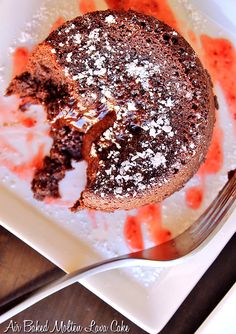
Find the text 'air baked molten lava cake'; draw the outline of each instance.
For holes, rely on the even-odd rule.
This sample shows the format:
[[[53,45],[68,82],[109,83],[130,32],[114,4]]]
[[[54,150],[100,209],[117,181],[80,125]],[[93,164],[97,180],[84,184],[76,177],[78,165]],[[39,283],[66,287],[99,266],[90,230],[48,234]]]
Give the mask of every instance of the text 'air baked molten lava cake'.
[[[67,22],[49,35],[47,39],[36,47],[30,59],[26,72],[14,78],[7,90],[7,95],[16,94],[21,97],[27,97],[33,103],[40,103],[45,106],[53,140],[53,144],[49,156],[45,157],[43,168],[37,171],[32,182],[32,189],[36,198],[42,200],[48,197],[60,197],[59,183],[65,175],[66,170],[72,169],[72,160],[78,161],[84,158],[87,162],[87,184],[79,199],[74,205],[73,210],[88,208],[110,211],[118,209],[129,209],[150,203],[159,202],[179,189],[192,177],[204,159],[211,139],[214,122],[214,99],[210,79],[191,46],[176,31],[155,18],[131,11],[107,11],[90,13]]]

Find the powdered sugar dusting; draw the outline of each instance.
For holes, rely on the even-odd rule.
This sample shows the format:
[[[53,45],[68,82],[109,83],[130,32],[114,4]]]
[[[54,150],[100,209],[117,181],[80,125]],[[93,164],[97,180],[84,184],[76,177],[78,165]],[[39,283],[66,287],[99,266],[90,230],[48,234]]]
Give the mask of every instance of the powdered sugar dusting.
[[[116,22],[115,17],[113,15],[109,15],[105,18],[105,22],[109,24],[111,24]]]
[[[148,80],[154,73],[160,73],[160,67],[158,64],[154,64],[147,61],[144,61],[142,65],[138,65],[138,61],[136,58],[134,61],[129,63],[125,65],[126,70],[129,76],[136,78],[136,82],[138,83],[140,82],[142,86],[146,91],[150,88]]]
[[[74,41],[76,44],[80,44],[81,42],[81,35],[82,34],[78,33],[74,36]]]

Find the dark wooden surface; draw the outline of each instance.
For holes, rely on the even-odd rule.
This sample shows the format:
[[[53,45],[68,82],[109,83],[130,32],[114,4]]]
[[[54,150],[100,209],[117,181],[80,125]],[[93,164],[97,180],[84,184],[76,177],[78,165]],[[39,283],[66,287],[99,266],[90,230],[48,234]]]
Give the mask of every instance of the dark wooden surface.
[[[66,323],[70,320],[84,327],[88,326],[93,319],[97,325],[102,325],[109,326],[112,320],[116,319],[121,324],[122,322],[129,327],[129,333],[134,334],[145,334],[142,330],[98,298],[79,284],[75,284],[54,295],[49,297],[14,317],[14,322],[22,325],[24,320],[40,321],[43,325],[48,320],[51,326],[57,320]],[[52,279],[63,275],[62,271],[29,247],[1,227],[0,228],[0,314],[10,305],[14,305],[15,298],[20,298],[25,293],[35,288]],[[236,236],[234,236],[212,266],[200,281],[164,329],[162,330],[161,334],[193,334],[198,327],[233,284],[236,280],[236,268],[235,264],[236,256]],[[9,320],[0,326],[0,334],[6,330]],[[7,333],[14,333],[10,329]],[[22,330],[17,333],[26,333]],[[106,333],[111,333],[111,331],[106,331]]]

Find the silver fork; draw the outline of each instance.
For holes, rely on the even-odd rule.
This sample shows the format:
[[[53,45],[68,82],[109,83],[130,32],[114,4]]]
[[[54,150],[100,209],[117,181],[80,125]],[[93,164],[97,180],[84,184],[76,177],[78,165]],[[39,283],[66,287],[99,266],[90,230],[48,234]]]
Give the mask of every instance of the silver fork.
[[[194,254],[204,247],[216,234],[217,232],[224,224],[236,205],[236,170],[229,173],[229,180],[212,203],[200,217],[186,230],[181,234],[173,239],[158,246],[106,260],[99,262],[66,275],[50,283],[35,291],[28,297],[17,305],[0,316],[0,324],[22,311],[50,295],[76,282],[81,279],[94,274],[116,268],[138,265],[156,267],[163,267],[172,266],[182,261],[187,257]]]

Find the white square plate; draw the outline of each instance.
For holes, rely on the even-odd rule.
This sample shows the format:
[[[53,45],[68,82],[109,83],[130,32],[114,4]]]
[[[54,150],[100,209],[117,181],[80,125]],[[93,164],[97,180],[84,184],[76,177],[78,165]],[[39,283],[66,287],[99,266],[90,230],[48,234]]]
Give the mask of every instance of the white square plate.
[[[32,198],[29,180],[19,178],[5,167],[0,166],[0,222],[6,228],[65,271],[69,272],[103,258],[129,252],[123,236],[123,224],[127,214],[123,211],[112,214],[96,213],[96,221],[86,212],[72,214],[62,205],[39,203]],[[149,333],[155,333],[161,330],[236,230],[235,224],[236,212],[206,248],[185,263],[169,269],[148,269],[136,268],[128,270],[115,270],[97,275],[82,282],[85,286]],[[1,41],[0,46],[0,74],[2,78],[2,93],[9,81],[12,63],[12,53],[17,46],[31,47],[47,35],[53,22],[60,16],[70,18],[78,15],[77,1],[53,0],[22,0],[18,2],[11,0],[0,0]],[[184,203],[185,189],[174,195],[163,203],[163,215],[164,223],[171,231],[174,236],[187,227],[211,201],[226,180],[227,171],[235,166],[235,158],[236,146],[232,121],[227,110],[222,91],[216,86],[220,104],[219,122],[223,130],[228,129],[223,141],[224,155],[224,163],[220,173],[207,177],[206,195],[201,209],[195,211],[188,208]],[[221,1],[214,1],[215,5],[212,9],[202,1],[197,2],[201,10],[207,10],[208,18],[195,10],[188,0],[169,1],[175,12],[185,25],[198,34],[206,32],[214,36],[224,36],[236,44],[236,39],[232,31],[236,19],[235,12],[230,9],[233,1],[224,1],[224,16],[220,9]],[[28,154],[34,154],[40,144],[45,144],[45,150],[49,150],[50,142],[46,136],[42,135],[47,127],[41,119],[40,125],[34,128],[36,141],[29,146],[26,140],[26,129],[18,128],[0,131],[1,140],[7,137],[18,151],[17,155],[12,151],[10,159],[27,159]],[[79,164],[75,171],[69,175],[64,183],[65,197],[77,189],[77,183],[71,182],[82,177],[83,164]],[[98,9],[106,9],[105,1],[96,1]],[[37,112],[38,118],[43,117],[42,109],[34,109],[33,113]],[[151,244],[148,235],[144,230],[146,246]],[[196,176],[190,181],[190,185],[199,184]],[[0,108],[2,108],[3,98],[0,99]],[[68,179],[71,186],[68,189]]]

